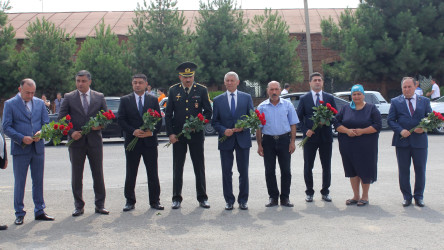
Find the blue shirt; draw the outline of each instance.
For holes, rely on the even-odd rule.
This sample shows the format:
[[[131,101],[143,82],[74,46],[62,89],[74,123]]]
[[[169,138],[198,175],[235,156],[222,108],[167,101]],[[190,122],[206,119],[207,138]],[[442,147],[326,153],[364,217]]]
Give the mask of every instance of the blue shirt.
[[[279,102],[276,106],[271,103],[269,99],[265,100],[259,105],[257,109],[262,113],[262,111],[265,115],[266,124],[263,127],[261,124],[262,133],[268,135],[281,135],[292,131],[290,126],[299,123],[299,120],[293,105],[290,101],[280,98]]]

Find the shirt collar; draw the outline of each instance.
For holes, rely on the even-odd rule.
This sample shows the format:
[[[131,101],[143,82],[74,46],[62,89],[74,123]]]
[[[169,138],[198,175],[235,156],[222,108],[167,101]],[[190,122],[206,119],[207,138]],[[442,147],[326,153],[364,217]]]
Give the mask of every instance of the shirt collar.
[[[226,92],[228,96],[230,96],[232,92],[231,92],[227,90]],[[237,95],[238,89],[237,91],[237,89],[233,92],[236,97]]]
[[[412,100],[415,100],[416,102],[417,97],[416,93],[412,96]],[[407,100],[407,99],[403,94],[404,99]]]
[[[311,90],[312,96],[315,97],[317,93],[319,93],[320,96],[322,96],[322,90],[318,92],[315,92],[316,91]]]
[[[90,88],[85,94],[88,96],[90,96],[91,90]],[[84,94],[82,92],[78,90],[79,95],[80,95]]]
[[[269,97],[268,100],[267,98],[264,102],[264,104],[268,104],[273,105],[270,101]],[[279,98],[279,103],[277,104],[279,104],[283,103],[283,99],[281,98]]]

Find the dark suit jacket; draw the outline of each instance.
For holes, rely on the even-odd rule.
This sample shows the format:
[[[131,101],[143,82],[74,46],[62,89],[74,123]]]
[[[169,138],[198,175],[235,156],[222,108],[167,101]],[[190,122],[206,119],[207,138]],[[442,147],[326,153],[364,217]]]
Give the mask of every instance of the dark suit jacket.
[[[4,158],[0,158],[0,169],[4,169],[5,167],[5,163],[7,159],[6,141],[4,135],[3,137],[3,132],[1,131],[0,135],[3,139],[4,143]]]
[[[408,137],[401,140],[400,132],[404,129],[410,130],[419,124],[422,118],[426,117],[432,110],[430,105],[430,101],[428,98],[417,96],[416,107],[413,117],[411,116],[407,106],[406,101],[403,95],[391,99],[391,105],[390,110],[388,116],[388,123],[394,132],[392,143],[392,146],[402,147],[423,148],[428,148],[428,142],[427,133],[417,134],[419,133],[413,133]]]
[[[307,137],[306,136],[306,132],[313,127],[313,121],[310,119],[313,115],[315,104],[313,98],[311,91],[301,96],[297,110],[297,114],[300,121],[299,126],[303,134],[303,138]],[[308,143],[331,142],[333,141],[332,130],[331,125],[329,126],[323,126],[319,128],[314,131],[315,132],[307,142]],[[336,109],[336,105],[334,99],[332,95],[323,91],[322,92],[322,99],[324,102],[323,106],[329,103]]]
[[[136,101],[135,93],[132,93],[125,96],[121,97],[120,104],[118,111],[118,123],[124,131],[125,143],[125,148],[134,138],[133,134],[135,130],[140,128],[143,124],[143,120],[139,113]],[[161,119],[157,124],[153,133],[153,137],[139,138],[138,142],[136,146],[142,145],[147,146],[158,146],[157,136],[162,124]],[[157,98],[151,95],[145,93],[143,108],[144,113],[150,108],[157,111],[160,115],[160,109]]]
[[[19,95],[16,96],[6,101],[4,106],[3,119],[2,123],[4,132],[6,135],[10,137],[13,143],[11,143],[11,155],[31,154],[32,146],[21,147],[23,136],[32,136],[41,129],[43,125],[49,123],[49,117],[44,103],[40,98],[33,97],[32,101],[33,103],[32,114],[27,110],[23,101]],[[34,143],[36,152],[39,154],[44,154],[44,143],[42,139],[38,142]]]
[[[58,116],[58,120],[69,114],[72,118],[71,122],[73,123],[73,129],[70,130],[68,134],[70,139],[70,137],[74,131],[81,131],[83,126],[89,121],[91,117],[95,117],[101,110],[108,111],[105,99],[103,94],[99,92],[91,90],[90,102],[88,110],[88,114],[85,114],[80,97],[79,90],[75,90],[65,94]],[[74,141],[71,145],[71,147],[83,147],[88,146],[93,147],[102,146],[102,137],[101,130],[91,130],[91,132],[86,135],[82,136],[78,141]]]
[[[215,128],[219,135],[219,138],[223,136],[226,129],[233,129],[238,119],[242,119],[242,116],[249,115],[250,111],[254,109],[252,99],[250,95],[244,92],[238,91],[237,98],[237,104],[234,118],[232,115],[228,102],[227,92],[224,93],[214,98],[213,103],[213,111],[212,126]],[[226,150],[233,149],[235,145],[235,138],[241,148],[247,148],[251,147],[251,142],[250,129],[245,129],[241,132],[238,132],[233,135],[229,137],[223,142],[218,142],[218,150]]]

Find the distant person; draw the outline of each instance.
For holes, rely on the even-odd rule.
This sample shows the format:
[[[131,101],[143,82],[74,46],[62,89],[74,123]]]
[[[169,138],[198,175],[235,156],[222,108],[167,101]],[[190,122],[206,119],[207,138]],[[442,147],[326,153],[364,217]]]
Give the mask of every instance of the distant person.
[[[152,89],[151,85],[148,84],[147,86],[147,90],[146,93],[151,95],[157,97],[156,92],[153,90]]]
[[[416,80],[415,84],[416,88],[415,90],[415,94],[419,96],[423,96],[423,91],[420,87],[420,83],[419,80]]]
[[[166,97],[165,92],[165,88],[160,87],[159,89],[158,87],[157,93],[159,97],[158,96],[158,101],[159,103]]]
[[[48,100],[47,99],[46,95],[44,94],[43,93],[41,99],[44,101],[45,107],[47,111],[48,115],[49,114],[51,113],[50,108],[50,101]]]
[[[1,130],[0,137],[0,169],[6,169],[8,164],[7,156],[6,143],[5,139],[3,135],[3,133]],[[5,230],[8,228],[7,225],[0,225],[0,230]]]
[[[63,97],[62,99],[62,94],[59,92],[58,91],[55,101],[54,99],[55,108],[55,112],[57,115],[60,111],[61,104],[63,103],[64,99]]]
[[[432,90],[425,95],[428,96],[432,99],[430,100],[435,100],[439,98],[440,96],[440,89],[437,83],[436,84],[436,79],[433,78],[431,81],[433,85],[432,86]]]
[[[282,90],[281,95],[288,94],[290,90],[290,84],[289,83],[285,83],[284,85],[284,89]]]

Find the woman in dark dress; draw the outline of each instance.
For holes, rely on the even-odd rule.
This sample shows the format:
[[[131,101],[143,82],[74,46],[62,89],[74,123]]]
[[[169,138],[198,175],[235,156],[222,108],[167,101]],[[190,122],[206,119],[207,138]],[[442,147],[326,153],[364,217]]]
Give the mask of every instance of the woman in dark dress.
[[[347,205],[357,204],[359,206],[364,206],[368,204],[368,193],[370,184],[377,180],[378,143],[379,133],[382,125],[380,113],[375,105],[364,102],[365,97],[362,85],[354,85],[351,90],[352,97],[352,101],[350,105],[345,105],[336,116],[336,120],[335,125],[336,129],[339,133],[338,138],[340,152],[342,157],[343,165],[346,177],[350,177],[350,180],[354,195],[353,198],[346,201]],[[360,184],[362,187],[362,195],[360,195]]]

